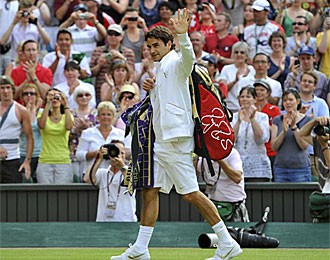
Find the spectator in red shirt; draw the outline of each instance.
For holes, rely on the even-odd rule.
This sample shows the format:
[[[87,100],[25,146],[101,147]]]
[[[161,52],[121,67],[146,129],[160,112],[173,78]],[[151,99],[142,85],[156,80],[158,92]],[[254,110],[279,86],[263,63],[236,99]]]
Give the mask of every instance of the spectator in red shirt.
[[[268,115],[269,120],[269,124],[271,127],[273,118],[280,115],[281,113],[280,109],[275,105],[268,103],[268,99],[271,94],[271,88],[269,84],[265,80],[261,79],[256,79],[253,85],[255,88],[257,95],[256,100],[256,104],[257,110],[264,113]],[[272,169],[273,169],[273,166],[276,154],[276,151],[272,150],[270,144],[271,140],[269,140],[265,145],[267,150],[267,154],[270,160]]]
[[[204,2],[202,5],[202,9],[203,9],[200,14],[201,21],[200,22],[199,31],[204,34],[205,38],[206,37],[210,35],[215,35],[216,33],[215,24],[212,22],[215,20],[216,16],[215,12],[216,12],[214,5],[207,3],[209,2]]]
[[[55,17],[59,20],[60,24],[67,20],[70,16],[73,11],[75,5],[79,4],[79,0],[54,0],[53,5],[53,6]]]
[[[33,40],[26,40],[22,46],[22,50],[25,60],[21,65],[13,69],[11,73],[11,76],[15,84],[16,88],[14,99],[19,101],[21,95],[22,87],[28,83],[32,83],[36,85],[40,94],[41,98],[44,98],[48,90],[52,84],[53,75],[50,69],[44,67],[38,62],[39,50],[39,46],[37,42]]]
[[[217,14],[214,22],[215,26],[216,34],[207,36],[205,41],[204,50],[215,55],[218,63],[218,68],[220,72],[223,66],[228,64],[232,64],[233,62],[231,55],[232,46],[240,40],[235,36],[231,35],[228,31],[231,24],[231,20],[230,16],[226,12]]]

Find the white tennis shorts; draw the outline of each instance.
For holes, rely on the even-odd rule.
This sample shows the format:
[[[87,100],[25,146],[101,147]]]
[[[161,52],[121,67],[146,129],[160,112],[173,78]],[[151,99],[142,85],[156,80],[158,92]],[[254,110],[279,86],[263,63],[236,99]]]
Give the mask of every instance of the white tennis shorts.
[[[177,192],[182,195],[197,191],[199,190],[195,169],[193,163],[192,153],[194,148],[194,142],[193,138],[179,138],[174,141],[168,142],[155,142],[154,147],[154,188],[161,188],[160,191],[168,194],[174,185]]]

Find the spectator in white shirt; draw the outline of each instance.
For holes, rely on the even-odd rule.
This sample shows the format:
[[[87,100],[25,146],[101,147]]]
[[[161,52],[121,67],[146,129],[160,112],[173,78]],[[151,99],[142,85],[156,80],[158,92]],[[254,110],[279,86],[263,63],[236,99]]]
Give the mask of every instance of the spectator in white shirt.
[[[73,41],[72,50],[82,52],[86,55],[88,63],[89,63],[93,52],[97,45],[97,43],[105,38],[107,34],[105,27],[98,21],[93,13],[88,12],[88,7],[83,4],[79,4],[74,7],[74,12],[70,16],[65,22],[61,24],[60,28],[68,28],[72,35]],[[88,21],[93,21],[94,27],[87,24]]]
[[[69,60],[66,64],[64,68],[64,73],[66,80],[66,81],[59,84],[54,87],[58,89],[63,92],[66,96],[68,100],[70,109],[76,109],[78,106],[76,102],[75,103],[74,95],[73,95],[76,88],[83,85],[88,87],[92,96],[89,105],[90,108],[96,108],[95,90],[94,86],[88,83],[82,82],[84,81],[79,80],[79,75],[80,67],[78,62],[74,60]]]
[[[49,53],[44,57],[43,62],[43,66],[48,68],[52,70],[53,74],[53,84],[54,86],[58,84],[66,81],[64,74],[64,68],[67,61],[73,59],[73,56],[77,56],[81,53],[71,50],[72,42],[72,35],[70,31],[66,29],[59,29],[57,36],[57,43],[55,47],[55,51]],[[91,75],[91,71],[86,57],[83,57],[79,64],[81,69],[80,72],[80,79],[85,79]]]

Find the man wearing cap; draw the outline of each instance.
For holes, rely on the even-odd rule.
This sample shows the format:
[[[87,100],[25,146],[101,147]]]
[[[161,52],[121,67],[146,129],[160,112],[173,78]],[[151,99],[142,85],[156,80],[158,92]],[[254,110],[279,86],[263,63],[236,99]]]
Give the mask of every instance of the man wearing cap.
[[[271,128],[273,118],[280,115],[281,113],[280,109],[275,105],[269,103],[268,101],[269,97],[271,94],[271,88],[268,82],[263,79],[256,79],[253,85],[255,88],[257,96],[256,99],[256,104],[257,110],[264,113],[268,115],[269,121],[269,125]],[[277,152],[272,150],[270,144],[271,140],[264,144],[267,150],[267,156],[269,157],[271,164],[272,170],[273,168],[274,161],[275,159],[276,153]]]
[[[72,40],[72,36],[71,32],[66,29],[60,29],[57,34],[57,42],[55,47],[55,51],[46,54],[43,60],[43,66],[49,68],[53,73],[53,86],[66,81],[64,74],[64,68],[67,61],[73,59],[74,55],[80,55],[80,52],[75,51],[71,50]],[[80,72],[80,78],[83,79],[89,77],[91,74],[90,68],[86,56],[84,56],[81,60],[79,65],[81,69]]]
[[[34,145],[32,128],[29,114],[25,107],[24,107],[13,100],[15,89],[13,80],[8,76],[0,76],[0,115],[1,119],[0,134],[0,183],[22,183],[22,175],[21,171],[24,169],[26,178],[29,179],[31,171],[30,170],[30,163]],[[19,138],[22,130],[26,137],[26,157],[23,163],[20,165]]]
[[[229,28],[231,24],[231,19],[229,15],[225,13],[218,13],[214,21],[215,26],[216,34],[210,35],[206,37],[205,41],[204,50],[215,55],[217,59],[219,72],[221,71],[224,65],[231,64],[233,63],[233,59],[231,58],[231,54],[232,46],[240,40],[237,37],[229,34]]]
[[[288,56],[298,56],[298,52],[301,47],[306,46],[312,47],[316,52],[316,41],[315,37],[311,37],[309,32],[309,26],[308,19],[304,16],[297,16],[292,24],[293,26],[293,35],[289,37],[287,37],[287,42],[285,51]]]
[[[32,83],[36,85],[40,94],[40,98],[44,99],[46,94],[48,90],[52,85],[53,77],[52,71],[48,68],[42,66],[38,61],[39,56],[40,52],[38,43],[33,40],[28,40],[23,43],[22,47],[22,51],[25,57],[24,62],[19,66],[13,69],[11,75],[16,87],[15,94],[14,96],[15,100],[20,100],[22,89],[23,86],[28,83]]]
[[[92,55],[90,65],[93,77],[96,77],[95,85],[96,97],[97,100],[100,100],[100,94],[101,86],[105,81],[105,74],[110,72],[110,68],[111,62],[116,58],[125,59],[125,56],[121,53],[124,49],[121,44],[123,37],[123,30],[121,26],[117,24],[111,24],[107,30],[106,45],[97,47],[94,51]]]
[[[244,41],[246,41],[250,47],[250,51],[249,56],[251,60],[256,54],[261,52],[270,55],[272,52],[272,50],[268,43],[269,38],[274,31],[278,31],[280,27],[268,21],[268,16],[270,9],[270,3],[266,0],[257,0],[253,2],[252,8],[254,15],[255,24],[249,26],[244,29]]]
[[[301,48],[300,47],[298,59],[300,64],[291,67],[291,71],[288,75],[286,80],[284,83],[284,89],[291,88],[289,87],[296,88],[299,92],[300,88],[300,82],[303,72],[312,71],[316,73],[318,78],[317,85],[314,91],[314,95],[325,100],[326,102],[328,90],[327,85],[327,79],[325,75],[318,70],[314,69],[313,65],[315,60],[314,57],[315,54],[314,49],[308,46],[305,46]]]
[[[79,4],[74,7],[74,11],[66,21],[60,25],[60,29],[67,28],[72,34],[73,42],[72,46],[72,50],[81,52],[85,53],[85,54],[89,63],[93,52],[96,47],[97,43],[102,40],[106,37],[106,30],[104,26],[98,21],[93,13],[88,12],[88,7],[83,4]],[[95,27],[93,27],[87,24],[87,21],[91,21]]]

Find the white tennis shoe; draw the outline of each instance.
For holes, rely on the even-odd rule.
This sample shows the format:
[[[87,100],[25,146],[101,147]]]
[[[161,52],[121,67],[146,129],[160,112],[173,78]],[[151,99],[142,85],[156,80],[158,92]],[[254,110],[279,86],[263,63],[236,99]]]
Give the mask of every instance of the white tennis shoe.
[[[228,260],[233,258],[241,254],[243,251],[240,247],[238,243],[234,240],[233,239],[233,243],[232,247],[227,247],[223,248],[219,246],[216,251],[214,256],[212,258],[208,258],[205,260]]]
[[[142,253],[136,251],[134,247],[130,244],[128,249],[122,254],[118,256],[114,256],[110,257],[110,260],[146,260],[150,260],[150,255],[148,250]]]

